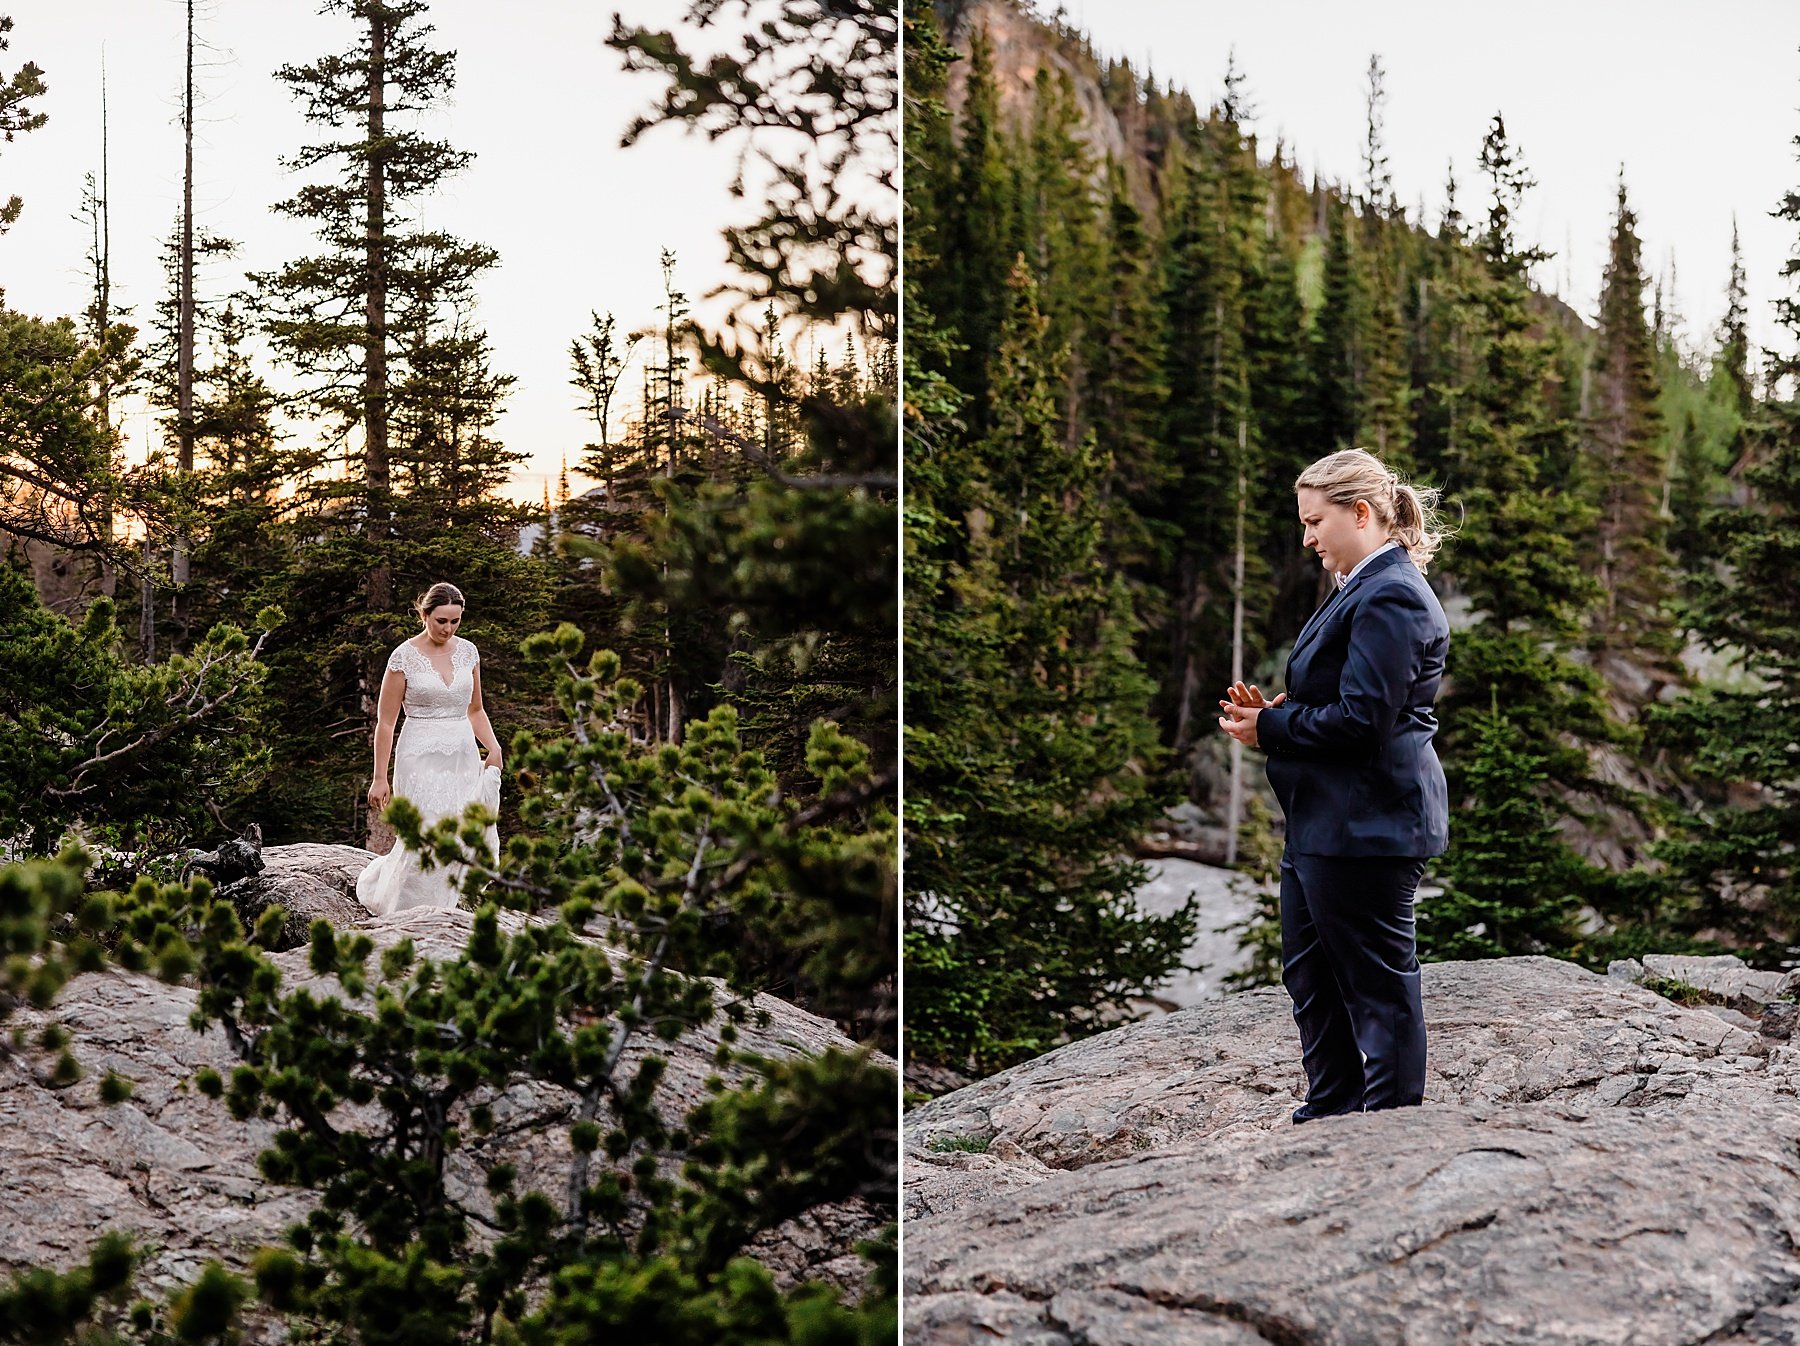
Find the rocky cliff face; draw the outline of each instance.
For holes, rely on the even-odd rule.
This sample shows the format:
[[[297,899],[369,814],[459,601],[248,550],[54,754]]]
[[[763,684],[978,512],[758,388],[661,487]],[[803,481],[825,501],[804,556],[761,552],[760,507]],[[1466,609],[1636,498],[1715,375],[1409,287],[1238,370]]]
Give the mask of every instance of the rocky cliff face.
[[[189,1086],[196,1071],[207,1065],[228,1074],[235,1062],[218,1029],[201,1036],[189,1028],[194,992],[116,970],[79,977],[65,988],[54,1009],[87,1073],[83,1083],[53,1089],[22,1056],[0,1056],[0,1275],[33,1263],[63,1267],[79,1261],[102,1231],[118,1228],[152,1251],[142,1276],[148,1284],[166,1288],[190,1282],[208,1259],[243,1269],[255,1248],[279,1242],[285,1227],[308,1212],[313,1193],[272,1185],[259,1174],[254,1159],[273,1139],[276,1127],[260,1120],[242,1124]],[[269,847],[268,868],[249,894],[254,901],[304,899],[338,925],[361,925],[381,948],[411,937],[421,958],[453,960],[466,944],[473,916],[463,910],[425,909],[372,920],[343,890],[372,855],[347,846]],[[871,1206],[853,1203],[814,1210],[763,1238],[757,1254],[785,1283],[813,1277],[860,1288],[867,1268],[853,1244],[876,1233],[884,1220]],[[572,1098],[546,1086],[519,1084],[494,1101],[498,1138],[520,1127],[503,1145],[520,1172],[520,1186],[560,1191],[566,1182]],[[740,1043],[749,1050],[780,1056],[851,1047],[832,1024],[768,996],[756,1002],[773,1016],[767,1027],[740,1029]],[[673,1043],[659,1099],[666,1115],[677,1116],[703,1099],[717,1041],[710,1032]],[[478,1214],[492,1211],[481,1168],[473,1160],[475,1141],[451,1163],[451,1195]],[[311,976],[305,947],[275,955],[287,985],[335,995],[337,982]],[[114,1107],[101,1104],[96,1083],[110,1068],[135,1083],[132,1100]],[[33,1035],[50,1016],[24,1012],[11,1021]]]
[[[907,1342],[1004,1342],[1080,1346],[1382,1346],[1387,1343],[1800,1344],[1800,1057],[1782,1001],[1763,1014],[1726,963],[1683,967],[1700,984],[1717,972],[1723,1005],[1683,1007],[1629,982],[1531,957],[1425,968],[1432,1069],[1424,1108],[1290,1125],[1301,1090],[1298,1045],[1284,993],[1270,989],[1143,1022],[1062,1049],[916,1109],[905,1128]]]
[[[1100,163],[1110,157],[1122,163],[1128,156],[1128,136],[1117,114],[1108,106],[1099,85],[1097,68],[1085,55],[1065,51],[1045,23],[1023,12],[1014,0],[964,0],[947,6],[946,34],[953,45],[966,56],[974,33],[984,32],[993,50],[996,85],[1003,111],[1012,126],[1028,123],[1036,78],[1041,69],[1068,76],[1082,117],[1078,132]],[[947,103],[958,114],[966,97],[967,61],[959,61],[951,67]]]

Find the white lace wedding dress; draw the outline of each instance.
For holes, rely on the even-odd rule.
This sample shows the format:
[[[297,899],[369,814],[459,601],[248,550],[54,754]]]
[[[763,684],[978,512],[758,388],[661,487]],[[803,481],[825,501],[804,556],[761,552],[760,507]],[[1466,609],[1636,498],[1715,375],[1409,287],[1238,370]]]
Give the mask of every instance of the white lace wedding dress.
[[[393,793],[410,801],[420,812],[427,828],[445,818],[458,818],[469,804],[479,801],[498,813],[500,776],[499,768],[484,768],[469,716],[478,651],[471,642],[452,636],[452,675],[448,684],[423,652],[407,640],[392,652],[385,667],[405,674],[404,718],[394,748]],[[422,869],[417,854],[397,841],[389,851],[369,864],[357,878],[357,896],[372,914],[383,915],[417,907],[455,907],[466,866],[454,865]],[[497,829],[489,827],[485,838],[491,853],[498,855]]]

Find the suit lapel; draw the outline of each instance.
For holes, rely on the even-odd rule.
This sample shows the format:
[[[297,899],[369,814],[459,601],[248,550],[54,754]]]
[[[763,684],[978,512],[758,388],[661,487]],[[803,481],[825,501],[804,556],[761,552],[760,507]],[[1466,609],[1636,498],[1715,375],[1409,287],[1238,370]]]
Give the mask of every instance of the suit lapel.
[[[1407,556],[1403,548],[1396,547],[1371,561],[1347,583],[1335,591],[1315,612],[1296,639],[1289,658],[1290,669],[1301,651],[1322,628],[1325,616],[1344,600],[1348,594],[1372,574],[1377,573]]]
[[[1321,625],[1326,614],[1332,610],[1343,596],[1344,587],[1334,587],[1332,592],[1309,618],[1294,642],[1293,650],[1296,654]]]

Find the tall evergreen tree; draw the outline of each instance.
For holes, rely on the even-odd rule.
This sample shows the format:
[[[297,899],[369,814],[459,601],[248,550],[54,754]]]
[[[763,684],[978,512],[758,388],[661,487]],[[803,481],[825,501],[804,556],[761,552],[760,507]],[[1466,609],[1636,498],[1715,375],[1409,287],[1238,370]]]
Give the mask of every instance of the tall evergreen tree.
[[[146,484],[157,502],[154,511],[186,547],[187,575],[175,621],[163,623],[170,648],[184,649],[220,619],[244,625],[255,616],[258,586],[287,568],[292,553],[281,529],[283,492],[303,469],[301,455],[278,436],[274,423],[276,397],[251,360],[251,324],[239,301],[209,299],[183,284],[184,248],[180,225],[164,248],[166,287],[150,322],[144,367],[151,404],[162,409],[165,449],[176,453],[176,469],[169,472],[167,452],[153,456]],[[204,230],[196,230],[190,245],[194,259],[231,257],[237,245]]]
[[[1163,543],[1144,522],[1177,475],[1164,456],[1161,431],[1167,394],[1161,313],[1154,277],[1154,243],[1133,200],[1121,165],[1109,166],[1103,295],[1085,325],[1086,357],[1080,392],[1084,422],[1090,425],[1106,469],[1101,488],[1108,505],[1107,550],[1110,558],[1138,583],[1161,572]]]
[[[1466,410],[1463,430],[1447,463],[1451,492],[1464,500],[1468,517],[1456,547],[1457,579],[1493,633],[1568,636],[1594,595],[1594,583],[1580,568],[1575,541],[1591,527],[1592,514],[1569,489],[1547,490],[1542,474],[1544,462],[1559,455],[1572,427],[1557,418],[1547,390],[1553,375],[1551,343],[1535,321],[1527,267],[1545,254],[1517,244],[1513,220],[1531,180],[1506,137],[1503,120],[1496,115],[1483,144],[1482,163],[1493,184],[1487,223],[1479,239],[1481,264],[1461,300],[1472,350],[1470,384],[1460,392]],[[1469,689],[1485,706],[1487,687]]]
[[[1385,145],[1385,74],[1378,56],[1371,55],[1367,73],[1364,185],[1357,261],[1363,273],[1361,291],[1366,330],[1356,345],[1361,353],[1356,419],[1358,444],[1400,470],[1411,472],[1411,393],[1405,329],[1400,307],[1408,283],[1403,264],[1405,239],[1402,216],[1395,201]]]
[[[1597,595],[1595,583],[1581,568],[1578,541],[1594,528],[1594,510],[1551,466],[1566,455],[1572,426],[1557,413],[1555,347],[1535,316],[1527,268],[1544,255],[1517,242],[1514,223],[1530,179],[1497,114],[1483,143],[1482,165],[1492,184],[1488,214],[1458,312],[1469,351],[1469,383],[1451,392],[1461,410],[1457,437],[1446,462],[1449,493],[1464,503],[1465,515],[1450,563],[1479,620],[1452,639],[1448,685],[1439,708],[1445,726],[1440,746],[1452,790],[1452,852],[1442,863],[1449,869],[1472,864],[1459,848],[1506,824],[1491,816],[1500,798],[1479,791],[1472,776],[1478,732],[1491,732],[1496,752],[1510,733],[1526,736],[1543,756],[1544,798],[1557,816],[1581,812],[1570,793],[1595,790],[1588,748],[1618,735],[1604,710],[1594,669],[1571,658],[1583,615]],[[1480,731],[1484,714],[1499,714],[1516,728]]]
[[[603,317],[595,310],[588,333],[577,337],[571,342],[570,353],[574,376],[569,382],[584,393],[583,408],[595,422],[597,442],[584,446],[582,469],[587,476],[605,483],[610,494],[620,466],[612,431],[613,405],[638,338],[634,335],[620,336],[614,315],[610,312]]]
[[[1671,336],[1658,341],[1658,370],[1668,444],[1666,486],[1667,544],[1684,578],[1708,571],[1719,559],[1708,515],[1736,493],[1748,490],[1742,474],[1749,463],[1750,429],[1756,415],[1756,393],[1750,369],[1746,279],[1734,220],[1731,263],[1726,288],[1726,310],[1717,333],[1715,347],[1704,364],[1688,356]]]
[[[370,552],[364,584],[368,613],[382,621],[394,600],[392,562],[379,545],[390,534],[393,509],[391,427],[397,409],[395,386],[430,347],[417,341],[422,312],[449,313],[472,303],[476,278],[498,260],[493,249],[409,225],[408,207],[466,167],[473,156],[405,124],[453,92],[455,54],[430,47],[426,0],[325,0],[320,12],[345,16],[358,27],[352,49],[275,72],[301,102],[307,120],[344,137],[305,147],[284,163],[297,173],[328,166],[334,175],[308,184],[274,208],[283,215],[311,223],[327,250],[254,277],[273,349],[307,380],[310,407],[347,439],[352,429],[361,436],[351,480],[360,502]]]
[[[1207,122],[1196,128],[1196,143],[1172,178],[1162,305],[1167,316],[1168,448],[1180,475],[1157,514],[1172,543],[1168,625],[1160,644],[1165,666],[1158,703],[1167,741],[1183,754],[1199,736],[1210,689],[1225,686],[1231,671],[1233,601],[1239,587],[1235,576],[1237,502],[1257,475],[1252,463],[1250,376],[1245,317],[1246,289],[1256,253],[1253,240],[1262,223],[1263,198],[1254,143],[1232,116],[1244,103],[1241,73],[1229,70],[1225,94]]]
[[[969,414],[979,426],[988,412],[987,369],[996,349],[1008,274],[1024,242],[1016,207],[1019,191],[1005,161],[1004,139],[991,45],[980,29],[971,38],[967,92],[955,166],[944,194],[941,281],[927,284],[923,297],[956,340],[949,353],[949,377],[971,400]]]
[[[1453,830],[1454,847],[1432,870],[1443,891],[1420,907],[1419,954],[1426,960],[1482,958],[1541,953],[1569,957],[1578,943],[1577,920],[1584,894],[1592,885],[1586,869],[1554,831],[1555,812],[1546,800],[1546,757],[1532,750],[1526,728],[1500,710],[1496,694],[1487,712],[1477,714],[1460,772],[1466,793]]]
[[[1600,657],[1625,657],[1666,684],[1681,677],[1675,659],[1678,644],[1668,603],[1672,589],[1662,497],[1667,469],[1654,344],[1644,311],[1640,245],[1622,177],[1608,262],[1603,275],[1589,422],[1590,461],[1598,485],[1599,507],[1592,557],[1600,594],[1591,619],[1593,644]]]
[[[1263,232],[1260,254],[1247,280],[1245,314],[1252,419],[1261,449],[1249,512],[1255,526],[1252,555],[1259,570],[1267,570],[1267,601],[1251,605],[1263,616],[1258,650],[1275,650],[1301,628],[1317,604],[1320,578],[1315,558],[1296,545],[1294,519],[1284,503],[1292,499],[1292,483],[1302,470],[1325,451],[1320,445],[1305,308],[1300,291],[1299,260],[1301,240],[1283,236],[1271,212]]]
[[[1791,291],[1775,300],[1776,318],[1786,332],[1789,349],[1773,358],[1771,371],[1791,392],[1758,405],[1750,425],[1747,482],[1755,491],[1751,507],[1725,506],[1708,516],[1724,567],[1703,569],[1695,578],[1692,624],[1707,647],[1730,654],[1745,678],[1731,685],[1702,688],[1658,717],[1658,744],[1685,751],[1698,778],[1715,789],[1687,836],[1666,851],[1704,900],[1701,917],[1734,918],[1747,937],[1767,943],[1770,955],[1790,954],[1800,937],[1800,775],[1800,746],[1793,729],[1800,721],[1800,402],[1791,393],[1800,371],[1800,297]],[[1785,194],[1774,215],[1800,227],[1800,189]],[[1800,276],[1800,242],[1796,244],[1782,274],[1791,287]],[[1725,788],[1736,785],[1737,800]]]
[[[116,459],[117,432],[105,410],[104,390],[131,367],[131,345],[136,330],[127,324],[111,323],[102,337],[84,333],[68,318],[46,322],[0,306],[0,533],[107,561],[120,558],[121,541],[114,535],[113,510],[125,474]]]
[[[1365,379],[1363,336],[1367,324],[1363,269],[1356,265],[1349,208],[1334,191],[1324,193],[1324,224],[1322,300],[1311,331],[1319,441],[1322,453],[1359,446]]]
[[[1472,382],[1471,325],[1462,304],[1471,287],[1470,274],[1475,263],[1466,236],[1466,227],[1458,201],[1458,186],[1453,167],[1447,172],[1444,190],[1445,203],[1437,232],[1423,245],[1412,332],[1412,382],[1414,393],[1414,459],[1421,478],[1440,483],[1450,476],[1450,463],[1460,455],[1459,438],[1466,411],[1459,399]]]
[[[1047,347],[1032,275],[1021,265],[1009,285],[1009,311],[991,378],[993,425],[977,439],[963,440],[950,425],[935,426],[909,457],[907,776],[907,993],[909,1050],[922,1059],[987,1070],[1048,1049],[1064,1034],[1095,1032],[1126,999],[1155,985],[1179,960],[1191,912],[1144,918],[1133,900],[1145,873],[1126,855],[1154,808],[1141,768],[1156,749],[1145,707],[1150,687],[1132,658],[1129,597],[1121,582],[1101,569],[1100,463],[1091,438],[1069,445],[1058,406],[1064,358]]]
[[[1750,344],[1747,331],[1747,286],[1737,222],[1733,216],[1731,256],[1727,288],[1727,310],[1721,322],[1717,360],[1718,369],[1729,381],[1733,402],[1742,420],[1748,421],[1753,410],[1754,393],[1750,371]]]
[[[329,437],[302,479],[294,518],[295,564],[264,587],[294,620],[270,656],[288,685],[313,689],[306,712],[294,715],[286,770],[276,775],[282,824],[316,835],[337,833],[356,808],[367,768],[361,753],[344,751],[344,723],[372,726],[385,652],[408,624],[404,605],[432,581],[452,575],[472,600],[470,635],[500,659],[488,674],[499,685],[520,638],[539,623],[549,585],[541,567],[514,553],[506,533],[523,516],[490,494],[516,456],[487,435],[508,382],[488,368],[486,337],[473,320],[477,280],[498,261],[493,248],[416,224],[416,202],[466,167],[473,156],[421,132],[418,121],[454,90],[454,53],[432,48],[425,0],[324,0],[321,13],[345,17],[357,30],[350,50],[277,70],[311,122],[335,133],[284,161],[295,172],[326,171],[274,209],[312,225],[324,249],[252,278],[267,338],[305,383],[304,402]]]
[[[1092,186],[1099,174],[1088,150],[1076,134],[1082,115],[1068,72],[1044,68],[1036,76],[1028,131],[1014,152],[1023,183],[1018,206],[1024,252],[1035,272],[1050,348],[1069,352],[1068,385],[1062,396],[1067,437],[1078,440],[1089,424],[1081,395],[1086,384],[1087,326],[1107,297],[1101,288],[1107,273],[1099,209]]]

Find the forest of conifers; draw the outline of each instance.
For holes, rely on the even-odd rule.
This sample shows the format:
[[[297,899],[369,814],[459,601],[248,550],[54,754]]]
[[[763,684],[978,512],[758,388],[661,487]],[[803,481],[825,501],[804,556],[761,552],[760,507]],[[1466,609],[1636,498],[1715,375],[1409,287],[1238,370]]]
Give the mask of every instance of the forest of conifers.
[[[167,293],[145,312],[121,315],[109,291],[109,203],[91,189],[93,303],[80,315],[0,313],[0,840],[0,1016],[47,1010],[73,975],[112,963],[196,990],[195,1030],[224,1028],[241,1065],[188,1082],[236,1119],[268,1118],[281,1132],[260,1163],[270,1184],[313,1188],[319,1208],[244,1279],[215,1266],[162,1301],[127,1296],[134,1251],[109,1238],[88,1265],[0,1283],[0,1340],[231,1341],[247,1297],[301,1332],[368,1341],[873,1341],[894,1330],[893,1240],[871,1245],[865,1297],[810,1283],[778,1289],[746,1252],[761,1233],[822,1203],[859,1202],[881,1226],[895,1213],[895,968],[897,230],[894,209],[831,171],[854,155],[892,189],[898,23],[891,3],[848,4],[827,19],[798,5],[700,69],[683,48],[697,27],[744,9],[700,0],[665,34],[616,22],[601,54],[645,82],[644,123],[613,136],[799,129],[809,145],[720,228],[737,271],[721,279],[740,316],[723,334],[696,326],[666,252],[660,314],[604,314],[570,339],[569,396],[593,415],[593,442],[567,445],[559,498],[521,508],[504,491],[526,449],[494,434],[513,375],[495,368],[476,297],[499,258],[440,211],[422,227],[418,203],[467,166],[470,155],[420,129],[454,91],[456,33],[434,33],[426,0],[326,0],[343,43],[274,72],[319,131],[313,143],[270,148],[300,170],[295,195],[271,208],[313,230],[312,251],[211,293],[196,292],[196,257],[231,255],[184,210],[169,233]],[[263,842],[365,843],[375,699],[388,650],[419,627],[412,600],[439,579],[461,587],[508,773],[501,857],[470,872],[475,935],[461,958],[433,968],[405,941],[372,967],[369,938],[314,926],[310,968],[380,1012],[343,1015],[288,987],[268,958],[281,920],[245,923],[183,860],[255,825]],[[496,1125],[489,1103],[522,1081],[554,1086],[576,1101],[560,1177],[490,1166],[485,1224],[446,1197],[445,1166]],[[764,1061],[731,1046],[758,992],[773,992],[836,1024],[857,1049]],[[60,109],[24,29],[0,17],[4,140],[26,139]],[[697,1112],[659,1113],[657,1042],[712,1042],[722,1078]],[[55,1024],[0,1041],[0,1058],[48,1088],[76,1088],[87,1067]],[[136,394],[156,408],[159,440],[146,463],[127,454],[117,407]],[[386,818],[407,844],[471,856],[454,821],[426,833],[399,803]],[[786,353],[800,329],[844,355],[801,370]],[[97,1101],[120,1104],[134,1083],[108,1072]],[[345,1129],[339,1106],[369,1109],[381,1124]],[[11,200],[4,227],[41,202]],[[538,918],[507,925],[496,905]]]
[[[910,1057],[985,1072],[1107,1024],[1179,963],[1194,912],[1145,918],[1132,901],[1145,870],[1130,857],[1166,805],[1187,797],[1224,816],[1215,704],[1235,671],[1275,692],[1288,646],[1325,591],[1294,517],[1293,478],[1320,455],[1358,445],[1443,496],[1457,534],[1430,569],[1454,625],[1437,745],[1451,783],[1452,850],[1431,866],[1418,915],[1422,958],[1546,953],[1596,966],[1644,951],[1726,951],[1780,966],[1800,934],[1796,877],[1800,575],[1800,421],[1791,356],[1758,368],[1746,337],[1747,280],[1734,248],[1723,325],[1703,343],[1683,343],[1644,267],[1627,177],[1621,177],[1598,313],[1581,316],[1531,283],[1537,253],[1518,234],[1532,179],[1497,112],[1480,147],[1480,180],[1447,182],[1428,219],[1395,200],[1382,139],[1382,66],[1369,61],[1364,163],[1355,181],[1306,180],[1288,147],[1248,133],[1243,71],[1202,103],[1096,51],[1084,35],[1006,4],[908,3],[905,168],[907,1038]],[[997,76],[983,18],[1035,27],[1035,85]],[[1269,814],[1252,795],[1238,840],[1239,864],[1261,878],[1272,865]],[[1096,153],[1101,117],[1117,125],[1117,154]],[[1800,196],[1756,205],[1800,223]],[[1777,304],[1789,337],[1800,337],[1800,307]]]

